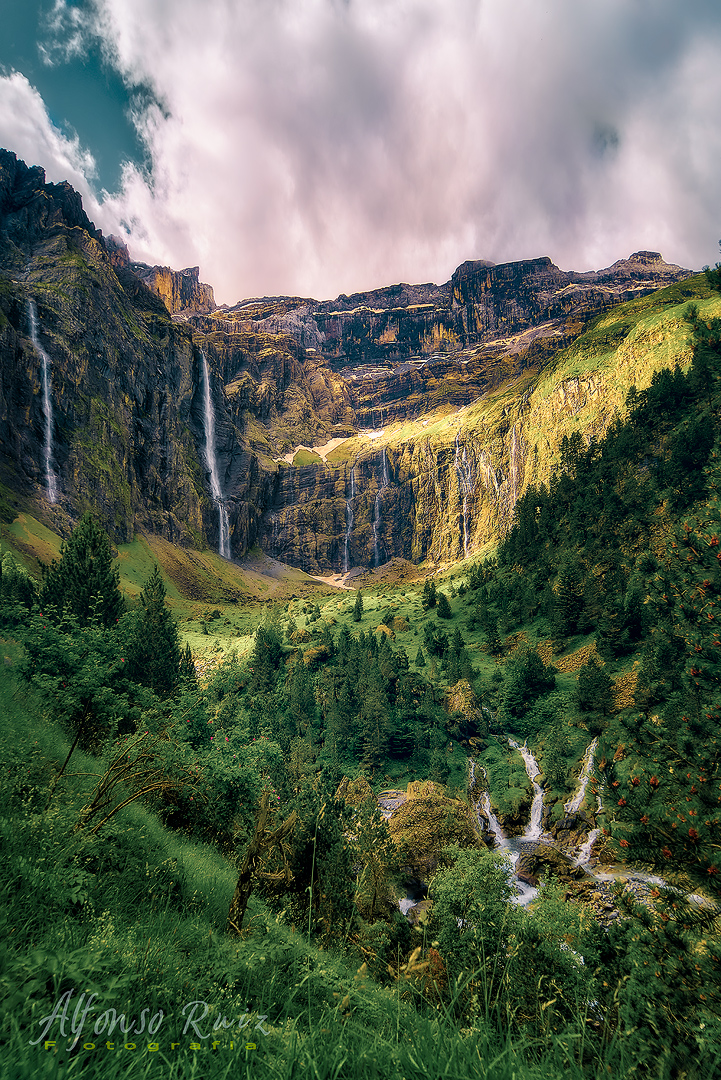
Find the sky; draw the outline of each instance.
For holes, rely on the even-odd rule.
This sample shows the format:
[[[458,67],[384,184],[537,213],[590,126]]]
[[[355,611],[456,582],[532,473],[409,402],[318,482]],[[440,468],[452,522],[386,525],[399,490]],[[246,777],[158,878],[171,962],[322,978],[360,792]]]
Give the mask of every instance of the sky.
[[[660,251],[667,260],[694,269],[718,261],[721,230],[721,4],[714,0],[449,0],[0,0],[0,145],[46,170],[48,181],[70,180],[97,227],[124,238],[135,260],[180,268],[197,265],[221,304],[254,296],[291,294],[322,299],[399,282],[444,282],[467,258],[503,262],[547,255],[564,270],[596,270],[641,248]]]

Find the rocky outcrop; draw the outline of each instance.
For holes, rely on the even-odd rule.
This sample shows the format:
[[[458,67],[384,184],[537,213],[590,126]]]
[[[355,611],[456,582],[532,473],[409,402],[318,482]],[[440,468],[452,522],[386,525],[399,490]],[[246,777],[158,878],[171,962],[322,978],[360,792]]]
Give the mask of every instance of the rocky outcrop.
[[[679,280],[691,273],[678,266],[666,264],[658,252],[639,251],[603,270],[583,273],[561,271],[547,258],[490,266],[486,263],[465,263],[456,270],[451,280],[452,311],[459,313],[462,321],[464,345],[478,339],[513,334],[545,322],[588,316],[628,300],[634,299]]]
[[[206,357],[214,416],[218,482],[229,521],[233,556],[259,542],[268,554],[315,573],[383,563],[394,556],[445,563],[475,553],[507,531],[517,498],[530,483],[549,478],[563,434],[581,429],[587,439],[601,435],[631,384],[644,385],[643,356],[657,345],[658,326],[613,340],[614,369],[590,368],[585,354],[577,372],[557,376],[546,362],[577,337],[591,315],[685,275],[653,252],[640,252],[600,272],[564,273],[545,258],[497,266],[484,262],[464,263],[446,285],[399,285],[321,303],[304,297],[261,298],[216,310],[211,289],[199,282],[197,268],[178,272],[131,262],[124,242],[96,231],[69,184],[46,184],[44,174],[4,150],[0,154],[0,480],[45,515],[41,360],[29,337],[28,300],[36,301],[40,341],[51,365],[53,405],[53,466],[57,472],[60,510],[71,518],[93,508],[118,542],[143,529],[192,545],[218,544],[219,517],[205,460],[204,403],[200,377]],[[349,440],[323,460],[308,454],[297,467],[283,460],[296,446],[316,447],[337,439]]]
[[[159,295],[170,315],[205,313],[212,311],[216,307],[212,286],[199,282],[199,267],[192,267],[179,271],[175,271],[168,267],[154,266],[133,262],[130,267],[149,289]]]
[[[115,246],[110,253],[103,238],[83,213],[80,198],[66,185],[46,184],[41,169],[29,169],[8,152],[0,152],[0,469],[3,482],[29,501],[38,515],[53,513],[61,529],[65,515],[74,519],[87,508],[95,511],[116,542],[130,540],[139,528],[174,540],[200,546],[218,530],[203,465],[203,422],[199,388],[199,351],[187,326],[174,324],[160,301],[131,271]],[[36,303],[39,339],[50,361],[53,410],[53,458],[58,480],[58,507],[44,507],[42,379],[40,358],[30,339],[28,301]]]

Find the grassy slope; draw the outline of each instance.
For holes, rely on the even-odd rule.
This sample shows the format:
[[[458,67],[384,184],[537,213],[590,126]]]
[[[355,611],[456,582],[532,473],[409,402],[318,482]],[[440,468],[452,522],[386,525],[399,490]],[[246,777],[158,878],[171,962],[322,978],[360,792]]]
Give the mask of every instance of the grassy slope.
[[[0,1001],[7,1020],[0,1038],[0,1079],[69,1076],[115,1080],[120,1077],[209,1078],[238,1076],[247,1064],[252,1077],[352,1077],[370,1080],[444,1075],[501,1080],[581,1076],[567,1038],[545,1043],[542,1064],[531,1065],[532,1045],[509,1032],[505,1038],[480,1019],[472,1032],[461,1033],[442,1012],[419,1014],[413,1006],[419,988],[411,978],[380,988],[351,957],[319,950],[252,898],[241,939],[225,937],[225,921],[236,878],[232,865],[211,848],[189,843],[161,826],[155,817],[137,803],[123,811],[96,841],[73,828],[95,762],[78,753],[48,808],[46,785],[67,752],[67,739],[45,716],[34,691],[16,682],[13,671],[20,650],[7,640],[2,645],[11,663],[0,668],[0,699],[8,703],[0,736],[5,767],[0,784],[0,823],[5,849],[0,871],[7,899],[4,913]],[[205,1040],[194,1051],[190,1034],[183,1035],[183,1007],[190,1001],[208,1002],[211,1023],[220,1017],[267,1016],[262,1033],[253,1033],[254,1050],[243,1048],[248,1037],[221,1031],[215,1052]],[[81,992],[98,995],[81,1043],[72,1051],[54,1028],[54,1046],[33,1046],[56,1002],[67,990],[74,990],[73,1009]],[[166,1013],[158,1037],[116,1038],[109,1049],[104,1038],[92,1036],[92,1025],[109,1006],[136,1020],[144,1008]]]
[[[179,622],[183,642],[188,644],[204,670],[221,662],[233,650],[241,657],[251,650],[256,627],[265,617],[268,604],[292,615],[300,628],[313,629],[310,617],[314,603],[320,607],[321,617],[336,632],[344,622],[353,633],[372,630],[396,617],[407,620],[407,631],[394,631],[395,647],[405,648],[412,670],[422,641],[422,624],[427,620],[451,633],[459,624],[470,656],[485,682],[489,680],[497,665],[483,650],[483,632],[466,628],[466,605],[460,597],[451,599],[453,620],[440,620],[434,611],[423,613],[421,595],[425,571],[396,561],[381,572],[367,572],[354,581],[364,594],[364,614],[359,624],[351,619],[356,592],[329,587],[300,571],[270,560],[256,550],[238,565],[223,559],[212,551],[197,552],[175,546],[159,537],[141,537],[117,549],[121,588],[131,601],[136,599],[157,561],[166,583],[168,605]],[[35,573],[39,562],[59,557],[61,538],[27,514],[21,514],[13,523],[2,527],[3,546],[11,549]],[[465,790],[467,775],[466,755],[456,741],[448,752],[450,790]],[[387,771],[376,786],[389,782],[405,784],[417,776],[404,762],[388,761]],[[548,641],[538,623],[518,628],[532,646]],[[439,586],[450,595],[450,586],[460,584],[463,572],[459,569],[438,580]],[[442,675],[429,656],[425,675],[442,688]],[[558,678],[558,689],[571,691],[576,676],[562,674]],[[569,653],[583,643],[572,641]],[[586,746],[576,748],[579,760]]]

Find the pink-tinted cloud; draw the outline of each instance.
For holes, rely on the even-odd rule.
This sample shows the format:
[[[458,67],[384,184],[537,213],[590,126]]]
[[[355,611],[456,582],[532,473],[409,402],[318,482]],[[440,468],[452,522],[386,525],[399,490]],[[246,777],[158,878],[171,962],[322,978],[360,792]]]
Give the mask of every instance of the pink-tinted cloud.
[[[197,264],[223,302],[265,293],[295,293],[325,297],[400,280],[445,280],[464,258],[486,258],[498,261],[548,254],[563,268],[592,269],[644,247],[662,250],[666,258],[692,267],[715,261],[721,226],[721,126],[717,115],[721,93],[721,9],[712,0],[692,0],[682,7],[667,0],[552,0],[542,5],[532,0],[253,0],[93,0],[84,29],[101,38],[108,57],[129,83],[150,86],[159,105],[144,105],[135,117],[152,162],[149,175],[128,166],[121,191],[104,199],[103,222],[125,222],[132,253],[139,259],[181,266]]]

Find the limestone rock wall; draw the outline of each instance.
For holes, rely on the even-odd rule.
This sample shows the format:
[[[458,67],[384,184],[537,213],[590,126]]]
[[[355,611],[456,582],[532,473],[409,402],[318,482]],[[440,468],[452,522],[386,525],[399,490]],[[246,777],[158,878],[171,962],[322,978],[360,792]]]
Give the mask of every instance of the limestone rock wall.
[[[130,267],[149,289],[159,295],[170,314],[187,313],[202,313],[212,311],[216,306],[212,287],[199,281],[199,267],[192,267],[179,271],[175,271],[168,267],[150,266],[140,263],[130,263]]]

